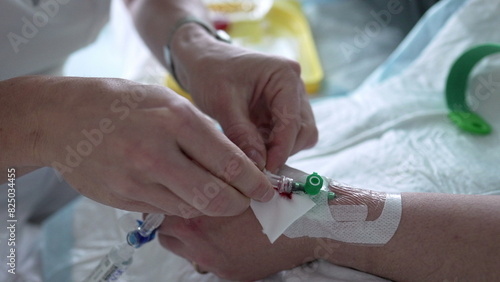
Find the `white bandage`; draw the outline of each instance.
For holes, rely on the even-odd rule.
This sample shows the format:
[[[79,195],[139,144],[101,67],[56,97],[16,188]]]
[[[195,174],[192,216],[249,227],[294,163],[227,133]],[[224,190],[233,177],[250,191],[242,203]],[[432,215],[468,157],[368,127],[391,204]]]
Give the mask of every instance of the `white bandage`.
[[[291,238],[309,236],[307,237],[328,238],[342,242],[364,244],[374,244],[378,245],[387,243],[392,237],[398,228],[401,217],[402,209],[401,198],[401,194],[386,194],[383,210],[378,218],[372,221],[367,221],[368,207],[364,205],[329,205],[326,190],[311,198],[317,205],[285,230],[284,235]]]

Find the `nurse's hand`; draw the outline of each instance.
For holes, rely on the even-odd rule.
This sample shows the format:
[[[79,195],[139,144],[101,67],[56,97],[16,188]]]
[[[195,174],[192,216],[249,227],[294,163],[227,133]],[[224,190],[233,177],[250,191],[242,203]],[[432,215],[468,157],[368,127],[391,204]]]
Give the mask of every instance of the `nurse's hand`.
[[[293,238],[282,236],[272,244],[262,232],[262,228],[250,208],[242,214],[234,217],[199,217],[191,219],[184,219],[174,216],[167,216],[160,227],[158,234],[159,241],[162,246],[198,265],[199,270],[210,272],[222,278],[239,281],[252,281],[264,278],[279,271],[289,269],[308,262],[315,259],[316,240],[309,237]]]
[[[219,122],[228,138],[241,148],[245,154],[255,161],[259,167],[274,171],[280,168],[291,154],[312,146],[316,143],[318,134],[313,115],[300,75],[300,66],[295,62],[282,57],[266,55],[241,48],[216,40],[197,24],[186,24],[176,32],[172,42],[172,55],[177,75],[181,84],[192,96],[197,106]]]
[[[200,215],[225,216],[240,214],[249,206],[250,199],[269,200],[275,192],[264,175],[241,150],[216,129],[214,123],[186,100],[165,87],[140,85],[129,81],[116,79],[56,78],[33,77],[24,79],[22,83],[37,95],[38,102],[36,114],[37,135],[35,151],[43,165],[55,167],[69,183],[82,194],[104,204],[123,209],[135,211],[161,213],[186,217],[192,217]]]

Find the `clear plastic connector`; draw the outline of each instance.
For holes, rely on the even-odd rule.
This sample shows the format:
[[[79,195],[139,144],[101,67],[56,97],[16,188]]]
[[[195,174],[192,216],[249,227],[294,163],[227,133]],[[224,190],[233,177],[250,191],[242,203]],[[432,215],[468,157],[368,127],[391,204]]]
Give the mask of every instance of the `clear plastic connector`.
[[[294,192],[303,191],[304,191],[303,184],[296,182],[291,178],[281,175],[276,175],[266,170],[266,172],[265,170],[266,175],[273,186],[280,194],[290,194]]]

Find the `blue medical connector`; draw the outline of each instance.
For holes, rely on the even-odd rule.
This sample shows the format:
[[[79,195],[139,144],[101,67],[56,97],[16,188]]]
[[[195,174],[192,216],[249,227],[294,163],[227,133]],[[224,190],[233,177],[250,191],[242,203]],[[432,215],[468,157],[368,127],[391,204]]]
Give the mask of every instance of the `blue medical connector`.
[[[132,231],[127,234],[127,243],[134,248],[138,248],[144,244],[154,239],[155,238],[156,230],[160,225],[164,218],[164,216],[160,214],[149,214],[146,218],[144,222],[138,220],[138,228]]]
[[[126,237],[126,243],[124,243],[114,246],[109,252],[101,261],[91,274],[83,281],[87,282],[116,281],[126,270],[131,264],[133,260],[133,256],[135,249],[152,240],[155,238],[156,231],[164,219],[164,215],[160,214],[149,214],[144,221],[137,220],[138,226],[135,230],[129,232]]]

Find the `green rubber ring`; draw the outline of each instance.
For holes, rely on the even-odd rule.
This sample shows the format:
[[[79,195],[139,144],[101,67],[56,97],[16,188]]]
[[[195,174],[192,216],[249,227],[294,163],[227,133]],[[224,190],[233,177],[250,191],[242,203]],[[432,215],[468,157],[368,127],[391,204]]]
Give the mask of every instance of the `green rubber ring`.
[[[496,44],[484,44],[473,47],[461,55],[453,64],[449,73],[446,84],[446,102],[450,112],[448,116],[452,122],[456,124],[460,129],[473,134],[485,135],[491,133],[491,126],[482,118],[471,110],[467,104],[466,97],[468,78],[475,65],[485,57],[496,53],[500,53],[500,45]]]
[[[323,180],[322,176],[321,176],[315,172],[314,173],[308,176],[306,180],[306,182],[304,186],[305,193],[311,195],[317,195],[321,189],[323,185]]]

